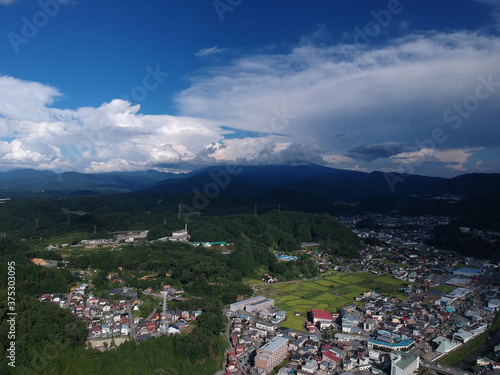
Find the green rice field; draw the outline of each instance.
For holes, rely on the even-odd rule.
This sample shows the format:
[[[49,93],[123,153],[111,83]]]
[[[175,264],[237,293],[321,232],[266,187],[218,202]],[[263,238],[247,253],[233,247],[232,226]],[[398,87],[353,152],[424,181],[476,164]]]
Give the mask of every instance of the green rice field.
[[[306,319],[305,314],[312,309],[318,309],[336,312],[341,308],[352,303],[360,303],[355,301],[355,297],[361,295],[366,291],[374,291],[396,297],[403,300],[407,295],[398,291],[401,286],[408,284],[386,275],[382,276],[369,273],[335,273],[313,280],[304,280],[257,286],[256,293],[275,299],[275,305],[281,309],[287,311],[287,320],[280,325],[299,331],[305,331],[304,324]],[[293,312],[301,312],[302,316],[295,316]]]

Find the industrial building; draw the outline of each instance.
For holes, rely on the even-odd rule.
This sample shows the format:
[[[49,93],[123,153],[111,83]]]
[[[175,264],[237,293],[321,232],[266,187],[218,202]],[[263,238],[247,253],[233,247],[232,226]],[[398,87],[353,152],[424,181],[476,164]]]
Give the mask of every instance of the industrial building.
[[[274,300],[272,299],[265,299],[251,304],[247,304],[245,308],[247,312],[253,313],[258,312],[265,309],[270,308],[274,306]]]
[[[245,310],[246,306],[249,305],[262,301],[266,299],[266,297],[262,296],[257,296],[252,298],[240,301],[230,304],[230,310],[233,311]]]

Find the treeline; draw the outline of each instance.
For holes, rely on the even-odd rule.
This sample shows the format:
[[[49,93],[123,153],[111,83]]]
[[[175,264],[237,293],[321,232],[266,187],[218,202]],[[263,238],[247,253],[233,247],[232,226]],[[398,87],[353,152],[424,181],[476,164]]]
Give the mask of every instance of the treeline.
[[[222,304],[235,301],[237,293],[252,293],[249,288],[240,282],[230,279],[231,275],[226,262],[217,262],[218,257],[211,259],[208,253],[201,256],[194,256],[194,247],[181,244],[167,244],[163,247],[126,247],[123,253],[132,256],[132,251],[137,250],[140,257],[166,259],[165,267],[174,264],[184,251],[194,266],[191,272],[198,272],[210,262],[209,273],[195,281],[190,279],[186,286],[192,295],[199,295],[189,308],[202,307],[203,311],[195,323],[195,327],[190,334],[149,340],[139,345],[131,342],[104,353],[84,348],[86,335],[86,324],[73,316],[70,311],[59,308],[56,304],[37,301],[36,297],[43,293],[66,292],[75,279],[69,272],[63,269],[51,269],[34,265],[29,262],[34,252],[24,246],[24,242],[4,237],[0,242],[0,259],[3,264],[14,261],[16,285],[15,328],[16,367],[10,367],[6,352],[12,340],[9,334],[7,287],[3,281],[7,279],[7,266],[0,269],[0,326],[0,374],[27,374],[144,374],[163,373],[184,375],[193,373],[212,374],[220,368],[222,356],[227,344],[221,333],[226,321],[221,311]],[[102,253],[111,259],[107,265],[100,263],[105,260],[100,256],[94,257],[100,251],[92,252],[88,262],[112,269],[119,261],[119,251],[113,252],[104,249]],[[128,260],[130,267],[140,267],[136,257]],[[209,277],[214,277],[219,283],[209,284]],[[179,303],[185,308],[189,301]],[[170,279],[176,283],[183,284],[180,280]],[[85,256],[72,258],[83,260]]]
[[[225,210],[207,210],[200,212],[189,207],[189,197],[173,197],[163,200],[145,194],[123,195],[59,198],[41,198],[9,201],[0,207],[0,231],[12,236],[36,240],[77,233],[87,233],[87,237],[108,237],[111,231],[149,229],[148,239],[152,240],[171,235],[173,231],[183,228],[187,222],[193,241],[218,241],[237,242],[243,239],[285,250],[292,250],[300,248],[300,242],[321,242],[325,244],[325,249],[342,256],[355,255],[358,249],[359,239],[329,214],[308,214],[290,211],[268,211],[260,215],[248,214],[248,207],[235,207]],[[181,204],[181,218],[177,218],[179,203]],[[231,201],[231,197],[221,197],[222,203],[227,200]],[[229,216],[228,212],[239,212]],[[79,238],[74,238],[73,242],[78,242]]]
[[[0,259],[4,261],[3,264],[7,264],[7,262],[15,262],[16,292],[22,295],[27,295],[32,297],[39,296],[43,293],[51,293],[64,292],[68,291],[70,286],[77,281],[77,278],[70,273],[67,269],[61,269],[41,267],[31,263],[31,259],[38,257],[47,256],[47,259],[55,258],[62,259],[60,255],[50,251],[46,251],[40,252],[32,250],[23,242],[18,239],[8,238],[0,238]],[[7,267],[0,267],[0,285],[2,285],[7,278]]]
[[[12,315],[7,315],[7,289],[2,287],[0,301],[0,316],[2,317],[0,325],[0,344],[3,353],[0,359],[0,373],[5,374],[9,373],[27,375],[33,373],[46,373],[40,370],[66,350],[77,347],[83,348],[86,337],[86,324],[80,320],[75,319],[69,310],[63,310],[53,303],[40,302],[24,294],[20,291],[16,291],[15,326],[14,337],[8,335],[10,327],[8,319],[12,319]],[[15,357],[16,369],[11,368],[7,365],[9,361],[4,351],[9,347],[11,341],[15,342]]]
[[[225,303],[233,302],[238,294],[246,295],[251,293],[251,289],[241,282],[245,278],[257,278],[261,276],[259,269],[263,267],[273,273],[273,275],[283,280],[295,279],[301,275],[311,277],[317,274],[317,265],[307,256],[301,256],[297,262],[278,262],[275,256],[266,246],[251,242],[243,242],[230,255],[224,255],[218,250],[196,247],[187,244],[166,242],[136,245],[125,245],[113,250],[105,248],[94,250],[80,250],[74,249],[69,260],[69,267],[83,269],[91,268],[100,270],[93,276],[93,282],[97,289],[110,289],[115,286],[107,278],[107,273],[112,272],[127,285],[141,289],[146,288],[150,286],[157,289],[166,284],[181,288],[194,295],[220,296]],[[145,272],[158,275],[155,279],[140,280]]]
[[[437,226],[432,230],[432,238],[427,243],[437,248],[456,251],[462,255],[487,259],[498,258],[500,254],[500,244],[498,240],[494,242],[490,242],[482,238],[469,233],[463,233],[455,222],[449,225]]]
[[[273,210],[261,215],[239,215],[212,217],[208,221],[201,217],[191,219],[189,226],[193,241],[218,241],[225,240],[229,242],[240,242],[246,240],[266,246],[288,251],[300,249],[302,242],[318,242],[322,244],[324,250],[336,255],[356,257],[360,244],[359,238],[333,217],[326,213],[316,214],[310,214],[295,212]]]

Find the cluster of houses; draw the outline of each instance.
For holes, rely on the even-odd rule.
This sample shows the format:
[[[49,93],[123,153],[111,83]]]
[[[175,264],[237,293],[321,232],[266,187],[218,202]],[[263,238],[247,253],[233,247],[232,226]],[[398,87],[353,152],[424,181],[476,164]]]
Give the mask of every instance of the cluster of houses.
[[[312,309],[305,320],[305,332],[299,332],[279,325],[286,317],[286,311],[276,311],[273,299],[259,296],[230,304],[230,315],[231,340],[234,350],[229,356],[226,369],[230,373],[268,373],[279,364],[287,363],[277,372],[283,375],[292,373],[311,374],[329,374],[353,371],[357,373],[364,371],[377,374],[381,372],[406,375],[413,374],[418,368],[419,354],[425,355],[426,360],[436,360],[486,331],[499,311],[500,289],[489,282],[498,276],[490,269],[457,267],[433,277],[432,270],[426,277],[418,276],[417,284],[406,291],[410,294],[403,302],[392,296],[372,291],[367,291],[355,298],[356,301],[334,312]],[[467,284],[447,283],[455,278],[469,279]],[[424,261],[416,271],[427,268]],[[419,256],[408,258],[418,263]],[[250,352],[256,353],[255,358],[249,359]],[[447,287],[435,289],[442,283]]]
[[[123,296],[118,299],[118,302],[111,302],[104,298],[98,298],[91,295],[85,296],[85,291],[88,286],[87,284],[81,284],[71,290],[71,297],[69,305],[69,309],[75,316],[88,324],[88,339],[120,337],[130,335],[130,324],[126,298]],[[132,309],[138,310],[142,303],[140,299],[135,298],[130,301]]]
[[[118,301],[113,303],[104,298],[98,298],[91,295],[85,295],[89,284],[84,283],[72,288],[68,300],[69,302],[67,306],[61,294],[43,295],[39,300],[59,303],[61,307],[66,307],[78,318],[87,323],[88,329],[88,339],[96,339],[129,336],[130,332],[129,316],[125,297],[119,298]],[[131,306],[133,310],[138,310],[142,303],[140,299],[135,298],[130,301]]]
[[[45,302],[51,302],[56,303],[60,305],[60,307],[64,307],[65,302],[66,301],[62,300],[62,294],[60,293],[56,293],[52,294],[45,294],[41,297],[39,299],[40,301]]]
[[[198,316],[202,313],[202,309],[198,308],[197,310],[191,313],[187,311],[179,310],[168,310],[166,316],[166,321],[168,324],[166,334],[177,334],[185,331]],[[143,320],[137,317],[135,321],[137,325],[136,330],[138,342],[143,341],[157,335],[164,334],[161,332],[162,317],[159,312],[154,312],[151,316]]]
[[[45,294],[39,298],[40,301],[57,303],[60,307],[67,308],[78,318],[85,322],[88,328],[88,334],[87,339],[90,341],[133,336],[137,342],[143,341],[153,336],[164,334],[177,334],[185,331],[202,312],[201,307],[192,312],[180,310],[168,310],[164,322],[168,331],[161,331],[162,315],[154,310],[146,319],[129,313],[129,305],[131,311],[139,311],[143,303],[137,296],[137,292],[132,288],[120,288],[112,289],[108,292],[113,296],[113,301],[103,298],[98,298],[86,292],[89,286],[86,282],[72,288],[67,301],[63,300],[62,293]],[[173,296],[179,296],[183,294],[183,290],[166,285],[163,289]],[[107,279],[121,283],[113,274],[108,274]],[[104,346],[96,344],[96,349],[105,350]],[[151,288],[148,288],[149,292],[153,292]]]
[[[367,346],[367,336],[337,333],[330,339],[320,339],[321,333],[316,334],[312,332],[306,333],[283,327],[264,321],[280,313],[267,313],[263,310],[256,314],[247,315],[241,314],[233,316],[230,323],[232,331],[231,342],[234,350],[228,354],[226,368],[227,374],[250,373],[269,373],[286,359],[286,364],[279,369],[278,374],[287,375],[292,374],[320,374],[325,375],[344,372],[369,370],[373,373],[388,372],[387,367],[393,367],[397,370],[402,370],[401,375],[416,374],[419,364],[419,357],[394,348],[378,348]],[[332,315],[325,311],[311,310],[312,325],[319,330],[323,330],[335,324]],[[249,361],[249,355],[252,351],[256,351],[253,366]],[[401,358],[405,358],[407,363],[401,362]],[[287,313],[282,312],[285,319]],[[411,367],[411,371],[403,371]]]

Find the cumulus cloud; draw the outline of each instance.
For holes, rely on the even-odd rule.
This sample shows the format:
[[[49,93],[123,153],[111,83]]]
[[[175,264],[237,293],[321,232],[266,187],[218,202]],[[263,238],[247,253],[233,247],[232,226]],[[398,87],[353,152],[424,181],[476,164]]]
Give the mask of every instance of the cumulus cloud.
[[[0,76],[0,92],[2,99],[0,102],[0,115],[6,118],[14,120],[25,120],[40,121],[47,120],[50,115],[50,110],[48,107],[54,103],[54,99],[61,96],[60,92],[53,87],[35,82],[26,81],[7,76]]]
[[[113,100],[98,107],[84,107],[73,110],[65,110],[51,107],[57,97],[61,95],[57,89],[34,82],[28,82],[9,77],[0,77],[0,96],[5,99],[0,102],[0,159],[2,170],[23,167],[88,171],[131,170],[143,169],[155,163],[193,158],[195,153],[209,143],[221,140],[220,128],[209,120],[178,116],[158,115],[144,115],[140,113],[140,106],[118,99]]]
[[[500,57],[500,38],[479,33],[464,31],[449,32],[429,32],[407,35],[393,40],[384,46],[364,46],[344,44],[308,43],[307,38],[286,54],[262,54],[241,57],[226,65],[203,70],[192,77],[192,85],[178,95],[177,102],[182,114],[213,119],[227,126],[237,126],[248,131],[260,132],[271,127],[277,109],[285,107],[295,118],[280,124],[280,133],[288,136],[291,142],[303,143],[303,139],[314,138],[319,147],[337,155],[341,154],[371,164],[371,168],[378,168],[376,161],[404,151],[422,148],[421,143],[431,138],[434,130],[441,127],[446,136],[446,144],[434,143],[435,148],[481,147],[488,143],[490,147],[500,144],[500,134],[491,133],[491,122],[500,116],[500,110],[496,104],[500,96],[500,90],[494,89],[488,99],[480,101],[478,108],[461,118],[462,125],[459,129],[443,117],[447,110],[454,111],[474,93],[481,80],[497,72],[497,63]],[[361,146],[369,143],[382,146],[361,150]],[[328,41],[328,34],[319,29],[318,35]],[[492,75],[495,82],[500,81],[500,76]]]
[[[57,88],[35,82],[24,81],[11,77],[0,77],[0,169],[15,166],[55,169],[74,169],[88,172],[156,168],[182,169],[229,162],[249,164],[317,163],[358,170],[394,170],[401,164],[416,166],[414,172],[437,174],[444,169],[457,173],[488,168],[488,162],[477,165],[471,162],[471,156],[484,147],[493,149],[500,144],[500,133],[491,130],[493,124],[500,116],[498,62],[500,58],[500,38],[482,33],[461,31],[409,34],[381,45],[334,44],[325,26],[319,26],[317,32],[303,38],[286,53],[263,52],[237,57],[229,61],[203,69],[191,77],[191,85],[176,96],[179,112],[178,116],[141,114],[141,107],[120,99],[112,99],[98,107],[83,107],[72,110],[57,108],[57,99],[63,95]],[[221,53],[222,48],[211,47],[197,52],[198,57]],[[460,126],[450,120],[450,115],[460,118]],[[488,89],[483,84],[490,77],[493,82]],[[477,95],[479,85],[483,85],[480,99]],[[436,129],[440,135],[436,141]]]

